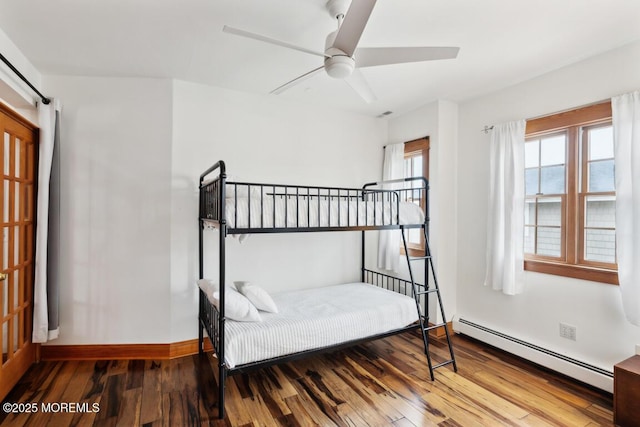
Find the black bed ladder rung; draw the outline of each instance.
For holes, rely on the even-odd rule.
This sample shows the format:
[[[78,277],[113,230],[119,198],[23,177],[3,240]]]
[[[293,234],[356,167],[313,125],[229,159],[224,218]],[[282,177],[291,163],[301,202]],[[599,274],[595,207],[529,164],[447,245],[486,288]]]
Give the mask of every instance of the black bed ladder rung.
[[[437,279],[434,268],[433,259],[426,230],[426,223],[422,225],[425,247],[423,256],[410,257],[405,234],[405,228],[401,226],[401,231],[402,241],[406,258],[412,289],[412,294],[416,304],[424,347],[431,379],[434,380],[434,370],[440,367],[447,365],[452,364],[454,372],[457,372],[457,365],[455,359],[450,333],[446,323],[446,318]],[[434,365],[432,362],[429,344],[429,331],[437,329],[444,327],[445,337],[449,352],[450,358],[444,362]],[[429,325],[429,315],[428,311],[430,294],[435,294],[442,322],[437,324]],[[424,284],[419,284],[415,282],[412,266],[412,261],[424,260]],[[429,277],[434,282],[432,287],[429,283]],[[425,290],[418,291],[419,287]]]
[[[456,362],[455,361],[454,359],[449,359],[442,362],[432,366],[432,370],[433,368],[434,370],[439,368]]]
[[[417,295],[423,295],[437,292],[439,295],[439,289],[435,288],[431,288],[424,291],[419,291],[418,290]]]
[[[437,329],[441,327],[446,327],[446,323],[438,323],[440,324],[436,324],[428,326],[423,328],[424,331],[427,332],[431,330]]]

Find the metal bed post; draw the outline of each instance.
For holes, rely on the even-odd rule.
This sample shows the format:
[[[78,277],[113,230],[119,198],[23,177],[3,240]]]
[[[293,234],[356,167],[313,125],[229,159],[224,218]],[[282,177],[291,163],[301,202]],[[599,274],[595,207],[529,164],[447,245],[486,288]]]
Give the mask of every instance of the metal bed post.
[[[201,176],[199,184],[199,218],[198,222],[199,228],[199,274],[198,276],[199,280],[204,279],[203,254],[203,234],[204,222],[202,218],[203,206],[202,180]],[[201,324],[200,311],[203,306],[203,296],[201,290],[198,293],[198,307],[199,312],[198,321],[198,352],[201,357],[204,353],[203,349],[204,345],[203,325]]]
[[[423,178],[425,198],[424,214],[425,218],[424,223],[425,249],[424,256],[431,256],[430,247],[428,244],[427,240],[429,237],[429,181]],[[424,261],[424,281],[425,289],[428,290],[430,285],[429,284],[429,263]],[[424,301],[424,312],[427,319],[429,319],[429,293],[426,293]]]
[[[226,259],[225,244],[227,231],[226,226],[226,209],[225,205],[226,193],[226,170],[224,162],[220,161],[219,190],[219,216],[219,281],[220,297],[218,335],[219,339],[217,353],[219,369],[218,387],[219,395],[219,419],[224,418],[225,404],[225,387],[227,372],[226,362],[224,356],[225,328],[225,314],[226,274],[225,276]]]
[[[365,230],[361,231],[362,238],[361,236],[361,282],[365,282],[365,232]]]
[[[217,354],[219,371],[218,382],[218,391],[219,419],[224,418],[225,384],[228,371],[224,357],[225,323],[225,247],[225,241],[227,233],[225,200],[226,196],[226,165],[221,159],[200,175],[199,226],[199,278],[204,279],[204,261],[203,254],[204,250],[203,235],[205,213],[207,201],[202,199],[207,195],[202,193],[202,184],[205,177],[215,170],[219,168],[218,187],[218,206],[212,206],[213,210],[218,209],[219,235],[219,283],[220,305],[218,309],[218,315],[217,336],[210,336]],[[199,353],[203,354],[203,325],[199,317]],[[199,302],[201,308],[205,302],[202,290],[199,292]],[[210,315],[207,321],[212,323]]]
[[[365,282],[365,232],[363,229],[361,232],[361,282]],[[365,192],[363,187],[362,196],[363,202],[365,199]],[[365,225],[367,222],[367,212],[365,208]],[[357,217],[358,219],[359,221],[359,217]]]

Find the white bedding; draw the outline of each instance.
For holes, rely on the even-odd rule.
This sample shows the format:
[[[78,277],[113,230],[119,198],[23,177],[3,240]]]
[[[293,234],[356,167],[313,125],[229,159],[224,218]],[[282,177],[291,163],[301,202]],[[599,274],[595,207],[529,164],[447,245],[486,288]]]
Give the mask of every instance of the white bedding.
[[[312,198],[309,202],[307,198],[264,197],[261,210],[260,197],[239,197],[236,199],[230,198],[226,200],[226,216],[228,228],[233,228],[336,227],[371,226],[397,224],[420,224],[424,222],[424,214],[417,204],[406,202],[399,203],[399,215],[395,214],[397,210],[395,203],[381,202],[347,201],[343,199],[339,202],[335,199],[331,200]]]
[[[387,332],[404,327],[418,320],[415,302],[412,298],[365,283],[353,283],[349,284],[278,293],[271,295],[279,310],[278,314],[261,312],[262,322],[239,322],[226,320],[225,358],[230,368],[247,363],[269,359],[302,351],[324,347]]]

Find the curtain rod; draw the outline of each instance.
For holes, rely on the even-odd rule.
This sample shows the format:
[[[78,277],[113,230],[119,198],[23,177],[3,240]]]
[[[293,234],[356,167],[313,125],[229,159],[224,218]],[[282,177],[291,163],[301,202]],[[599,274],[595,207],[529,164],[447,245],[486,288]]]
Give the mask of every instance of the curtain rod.
[[[2,53],[0,53],[0,59],[24,82],[41,98],[42,103],[46,105],[50,103],[50,99],[45,96],[29,82],[25,76],[16,69]]]
[[[549,113],[529,118],[525,119],[528,121],[536,120],[542,118],[564,113],[582,108],[585,108],[604,103],[611,102],[611,98],[601,100],[597,101],[577,107],[567,109],[559,111],[553,113]],[[495,127],[493,125],[489,126],[485,125],[481,132],[487,133]]]

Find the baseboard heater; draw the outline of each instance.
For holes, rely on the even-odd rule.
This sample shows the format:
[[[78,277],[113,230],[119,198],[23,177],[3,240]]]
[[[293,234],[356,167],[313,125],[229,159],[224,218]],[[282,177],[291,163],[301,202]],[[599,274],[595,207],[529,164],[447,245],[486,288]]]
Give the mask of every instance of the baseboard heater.
[[[481,325],[474,323],[461,318],[457,321],[460,323],[487,333],[515,343],[529,348],[547,355],[572,364],[595,373],[611,378],[613,378],[613,372],[609,371],[573,358],[567,356],[519,339]]]

